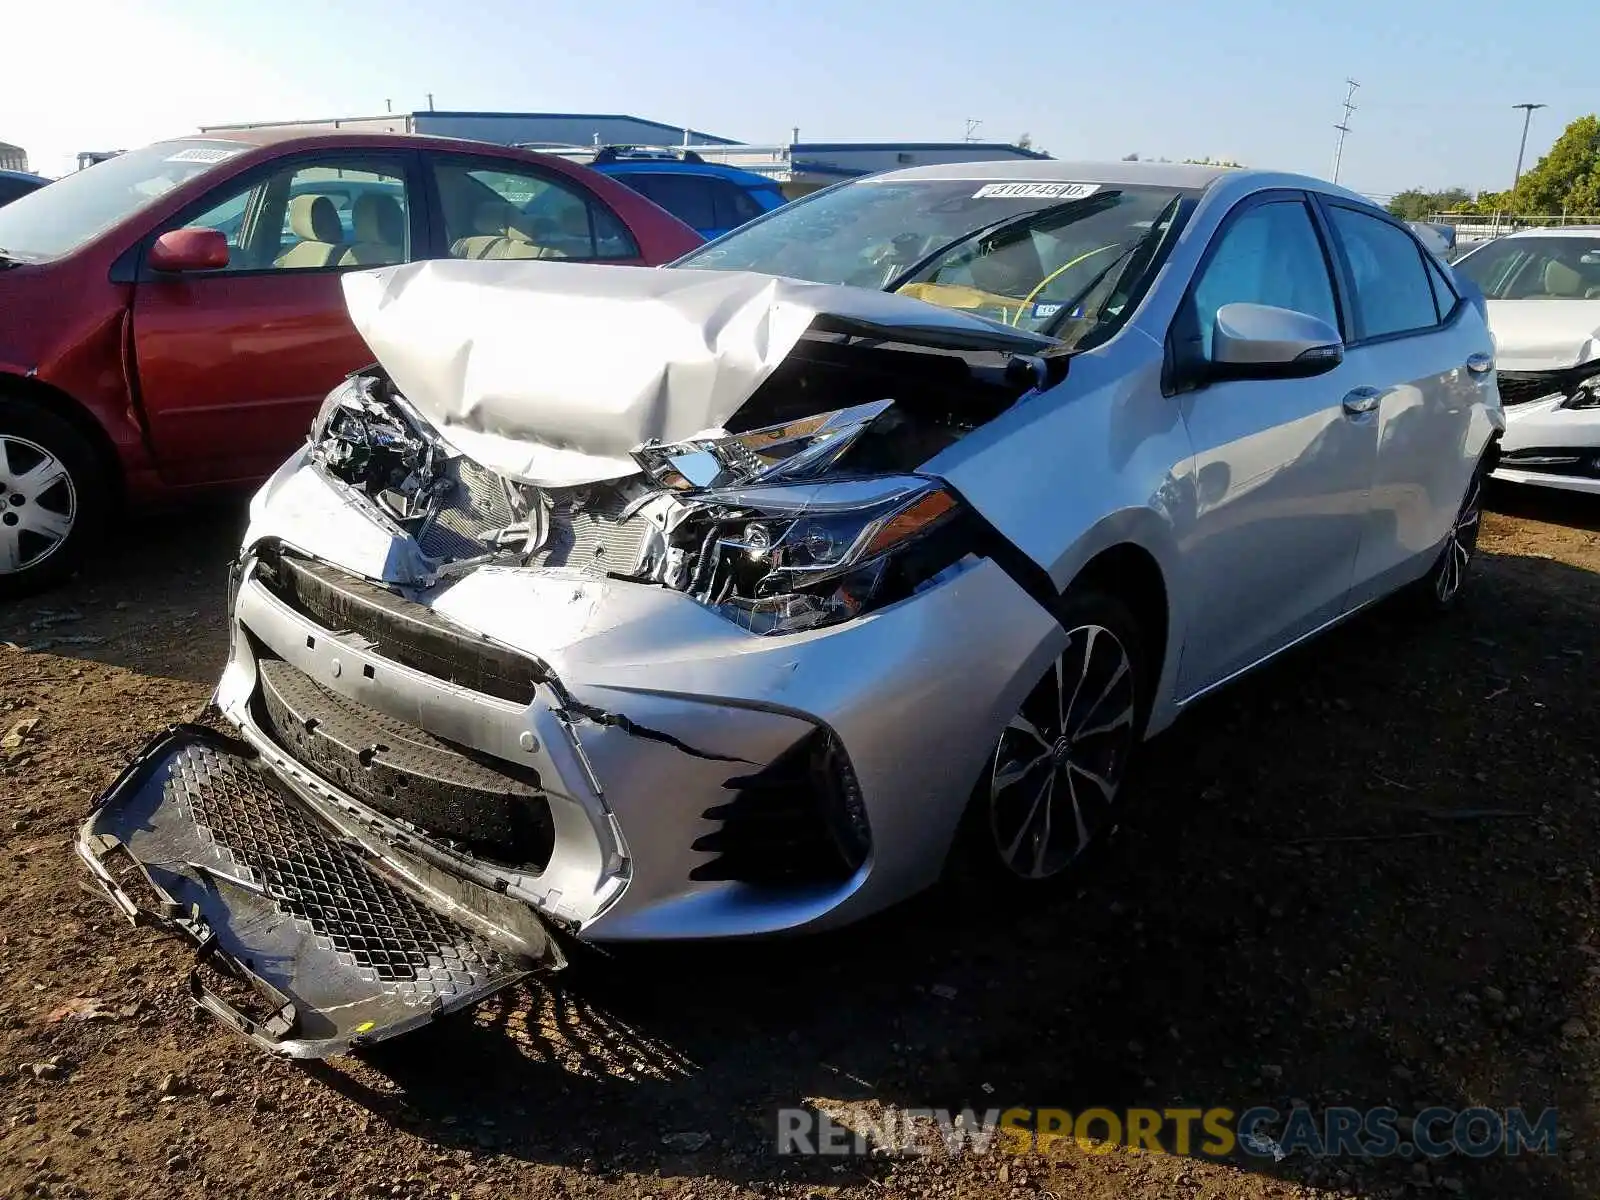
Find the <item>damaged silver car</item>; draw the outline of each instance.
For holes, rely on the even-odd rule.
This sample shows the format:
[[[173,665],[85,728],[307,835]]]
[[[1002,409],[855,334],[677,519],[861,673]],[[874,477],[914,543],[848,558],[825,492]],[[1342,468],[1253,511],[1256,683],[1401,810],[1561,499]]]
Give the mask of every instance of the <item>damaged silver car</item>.
[[[347,307],[378,361],[329,395],[305,445],[257,494],[231,587],[231,656],[214,701],[234,733],[182,726],[160,735],[103,798],[83,830],[79,852],[128,913],[183,931],[203,946],[198,999],[274,1051],[316,1056],[395,1034],[561,960],[560,942],[737,937],[819,929],[858,919],[929,886],[957,859],[987,899],[1056,884],[1109,824],[1139,746],[1199,697],[1382,597],[1404,589],[1435,609],[1456,601],[1476,542],[1478,485],[1503,427],[1481,299],[1466,297],[1406,228],[1355,194],[1301,177],[1202,168],[1036,162],[914,169],[850,183],[773,212],[662,271],[543,262],[426,262],[346,276]]]

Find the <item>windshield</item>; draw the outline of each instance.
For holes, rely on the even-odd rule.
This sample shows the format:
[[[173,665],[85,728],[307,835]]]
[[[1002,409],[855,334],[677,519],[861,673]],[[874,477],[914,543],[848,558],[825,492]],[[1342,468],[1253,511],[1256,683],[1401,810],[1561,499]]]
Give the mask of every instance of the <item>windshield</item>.
[[[1037,332],[1056,332],[1070,343],[1080,344],[1091,331],[1104,336],[1117,324],[1163,257],[1187,192],[1178,189],[1098,184],[1093,182],[867,179],[798,201],[679,260],[676,266],[705,269],[748,270],[814,281],[890,290]]]
[[[37,262],[71,253],[104,230],[151,203],[175,187],[215,167],[219,163],[248,148],[242,142],[185,140],[160,143],[112,157],[61,179],[0,208],[0,252],[14,259]]]
[[[1503,239],[1480,248],[1453,264],[1453,269],[1476,284],[1488,300],[1507,300],[1529,298],[1600,299],[1600,236],[1576,236],[1520,237]]]

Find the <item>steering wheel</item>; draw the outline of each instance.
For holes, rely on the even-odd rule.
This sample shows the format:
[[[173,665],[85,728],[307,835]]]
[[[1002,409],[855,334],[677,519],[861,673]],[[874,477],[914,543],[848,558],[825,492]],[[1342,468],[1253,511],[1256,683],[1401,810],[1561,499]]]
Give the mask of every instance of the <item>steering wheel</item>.
[[[1062,273],[1094,256],[1109,250],[1118,248],[1122,243],[1118,242],[1105,245],[1089,251],[1070,260],[1047,275],[1022,301],[1015,316],[1009,323],[1015,327],[1019,324],[1022,314],[1041,292]]]

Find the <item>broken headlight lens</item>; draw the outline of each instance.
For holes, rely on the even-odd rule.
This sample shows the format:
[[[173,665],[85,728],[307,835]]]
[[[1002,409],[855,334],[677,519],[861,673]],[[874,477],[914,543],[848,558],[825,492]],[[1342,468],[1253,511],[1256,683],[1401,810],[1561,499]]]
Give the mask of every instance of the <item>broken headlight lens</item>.
[[[701,494],[702,508],[692,527],[699,540],[695,565],[684,589],[744,628],[763,634],[791,633],[848,620],[908,581],[895,567],[939,530],[946,529],[962,510],[958,499],[937,481],[917,476],[886,476],[810,483],[714,490]]]
[[[311,425],[309,436],[310,443],[314,446],[322,442],[326,437],[335,415],[344,409],[352,407],[359,408],[369,402],[371,379],[360,375],[353,375],[345,379],[325,397]]]
[[[1578,385],[1560,407],[1567,410],[1589,410],[1600,409],[1600,374],[1591,377]]]

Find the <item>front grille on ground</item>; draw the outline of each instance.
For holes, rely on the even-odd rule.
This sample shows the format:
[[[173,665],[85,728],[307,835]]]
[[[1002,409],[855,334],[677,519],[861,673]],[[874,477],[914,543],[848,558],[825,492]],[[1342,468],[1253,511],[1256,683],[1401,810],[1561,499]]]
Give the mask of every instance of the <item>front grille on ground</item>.
[[[830,732],[820,728],[753,775],[730,778],[723,786],[734,792],[733,799],[704,811],[705,818],[721,822],[719,828],[692,843],[693,850],[716,853],[716,857],[691,869],[692,880],[727,880],[776,885],[847,880],[865,861],[869,847],[869,834],[858,785],[842,746]]]
[[[381,656],[441,680],[521,705],[531,703],[545,671],[536,660],[458,628],[422,605],[325,564],[283,553],[274,543],[258,546],[256,579],[282,602],[326,631],[354,632],[371,641]]]
[[[186,746],[173,761],[163,795],[186,811],[201,835],[244,880],[269,896],[278,912],[303,923],[334,952],[393,988],[410,1003],[433,1003],[482,986],[498,975],[519,970],[519,966],[477,935],[428,908],[374,872],[357,851],[324,831],[304,812],[291,805],[242,759],[205,744]]]
[[[279,659],[258,658],[259,690],[258,720],[280,747],[328,783],[377,810],[485,857],[543,870],[554,846],[550,811],[536,774],[488,758],[324,689],[292,665]]]

